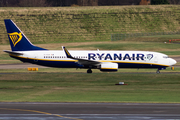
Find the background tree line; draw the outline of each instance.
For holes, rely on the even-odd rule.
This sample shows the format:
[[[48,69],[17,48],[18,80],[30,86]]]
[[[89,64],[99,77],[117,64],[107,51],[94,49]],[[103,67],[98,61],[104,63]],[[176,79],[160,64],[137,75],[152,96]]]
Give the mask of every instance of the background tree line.
[[[74,6],[72,5],[81,6],[100,6],[117,5],[139,5],[140,2],[145,0],[0,0],[0,7],[49,7],[66,6]],[[151,0],[151,3],[152,4],[180,4],[180,0]],[[150,1],[150,0],[146,0],[149,1]]]

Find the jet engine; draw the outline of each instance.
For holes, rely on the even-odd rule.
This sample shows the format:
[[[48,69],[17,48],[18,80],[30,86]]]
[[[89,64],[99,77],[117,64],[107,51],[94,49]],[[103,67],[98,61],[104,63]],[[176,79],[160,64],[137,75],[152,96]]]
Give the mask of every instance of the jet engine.
[[[118,71],[118,64],[116,63],[102,63],[100,66],[100,71],[109,72],[114,72]]]

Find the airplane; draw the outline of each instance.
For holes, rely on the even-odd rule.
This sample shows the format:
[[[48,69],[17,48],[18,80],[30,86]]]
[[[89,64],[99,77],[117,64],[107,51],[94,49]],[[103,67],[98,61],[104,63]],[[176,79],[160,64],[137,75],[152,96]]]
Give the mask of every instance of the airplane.
[[[92,69],[98,69],[101,71],[105,72],[118,71],[118,68],[156,68],[157,72],[155,73],[160,73],[160,70],[165,69],[167,68],[165,67],[173,67],[173,65],[177,62],[173,59],[168,57],[168,55],[156,52],[142,51],[120,51],[98,50],[73,50],[67,51],[66,47],[62,46],[62,50],[50,50],[39,47],[36,46],[32,44],[24,34],[11,19],[6,19],[4,20],[9,40],[11,47],[11,51],[7,50],[4,50],[4,52],[8,53],[11,57],[19,60],[23,62],[28,62],[34,64],[51,67],[62,68],[78,68],[87,69],[87,73],[92,73]]]

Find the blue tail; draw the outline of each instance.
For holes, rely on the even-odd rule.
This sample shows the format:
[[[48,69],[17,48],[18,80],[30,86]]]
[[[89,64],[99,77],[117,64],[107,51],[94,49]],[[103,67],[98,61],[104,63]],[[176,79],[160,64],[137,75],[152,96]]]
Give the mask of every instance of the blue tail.
[[[33,45],[23,33],[16,25],[13,21],[9,19],[6,19],[4,20],[6,28],[8,35],[9,40],[11,47],[12,51],[23,51],[38,50],[46,50],[46,49],[38,47]]]

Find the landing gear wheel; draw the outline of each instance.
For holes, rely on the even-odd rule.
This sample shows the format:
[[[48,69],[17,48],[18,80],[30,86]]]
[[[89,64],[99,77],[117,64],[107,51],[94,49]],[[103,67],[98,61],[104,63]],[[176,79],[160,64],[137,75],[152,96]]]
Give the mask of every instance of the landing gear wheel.
[[[158,74],[161,72],[158,70],[155,72]]]
[[[89,69],[88,68],[87,73],[92,73],[92,71],[93,70]]]

